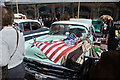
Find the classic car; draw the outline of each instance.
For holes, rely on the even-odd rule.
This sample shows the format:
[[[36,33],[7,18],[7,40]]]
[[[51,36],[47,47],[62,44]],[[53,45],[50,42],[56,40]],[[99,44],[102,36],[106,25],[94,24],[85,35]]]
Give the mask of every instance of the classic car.
[[[88,33],[85,34],[87,34],[87,38],[89,38],[92,42],[94,40],[95,34],[95,29],[92,23],[92,19],[88,19],[80,18],[71,18],[70,21],[82,23],[86,24],[86,26],[85,26],[87,29]]]
[[[24,19],[14,19],[13,27],[14,26],[18,26],[23,33],[26,41],[27,40],[28,40],[32,38],[33,37],[37,37],[43,35],[50,33],[49,32],[48,28],[42,26],[40,22],[38,20]]]
[[[102,29],[103,25],[103,21],[99,19],[94,19],[93,18],[92,23],[95,28],[95,31],[100,33]]]
[[[91,61],[96,60],[96,54],[94,54],[90,53],[92,48],[91,44],[93,40],[90,36],[92,36],[92,32],[91,34],[89,30],[88,32],[88,27],[92,25],[85,23],[81,22],[67,21],[57,21],[52,24],[49,30],[50,33],[48,35],[44,35],[33,39],[31,39],[25,42],[26,54],[24,61],[26,66],[26,79],[30,80],[37,79],[37,80],[42,79],[62,80],[67,79],[67,80],[80,79],[84,77],[82,76],[85,76],[88,71],[88,70],[90,67]],[[67,44],[69,44],[69,39],[68,40],[66,39],[71,37],[71,35],[70,37],[71,33],[73,38],[74,37],[81,41],[80,42],[77,46],[77,39],[76,41],[70,40],[73,44],[74,42],[76,43],[72,46],[76,45],[75,48],[69,48],[69,47],[63,51],[63,47],[61,46],[65,44],[61,44],[61,41],[65,43],[64,41],[66,41]],[[76,52],[80,53],[79,59],[77,59],[77,63],[75,62],[72,63],[72,60],[70,63],[68,62],[67,61],[65,55],[71,53],[75,53],[73,52],[77,50],[81,50],[83,51],[78,51]],[[66,50],[66,52],[64,55],[60,56],[57,54],[61,52],[63,54]],[[55,63],[56,57],[59,58]],[[35,44],[35,45],[32,43],[36,42]],[[54,45],[58,45],[57,47]],[[40,42],[40,44],[38,43],[37,42]],[[51,47],[55,46],[54,47],[54,48]],[[81,49],[82,47],[84,49]],[[50,54],[51,52],[52,54],[52,55]],[[52,57],[52,58],[49,57],[53,56]],[[47,50],[46,52],[44,51]],[[78,49],[79,47],[80,49]],[[68,53],[67,51],[68,49]],[[75,54],[72,55],[75,55],[76,53]],[[87,61],[87,65],[86,63]],[[35,46],[36,45],[38,46]],[[93,56],[90,56],[91,55]],[[77,67],[78,66],[80,67]]]

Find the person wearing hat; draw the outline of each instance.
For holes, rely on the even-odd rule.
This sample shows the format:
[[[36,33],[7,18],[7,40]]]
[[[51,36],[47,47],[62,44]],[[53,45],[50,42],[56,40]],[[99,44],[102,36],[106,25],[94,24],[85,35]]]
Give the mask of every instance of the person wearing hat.
[[[11,8],[3,7],[2,8],[2,29],[0,31],[0,51],[1,49],[0,58],[0,67],[2,67],[2,80],[24,80],[25,71],[25,67],[23,63],[23,59],[25,54],[25,49],[24,42],[25,42],[24,40],[23,33],[22,33],[18,30],[13,27],[12,26],[13,21],[14,17],[14,16],[11,10],[9,9]]]
[[[108,36],[108,44],[107,42],[108,46],[108,50],[116,50],[117,46],[118,47],[120,39],[120,22],[118,21],[116,22],[115,22],[113,27],[110,28]]]

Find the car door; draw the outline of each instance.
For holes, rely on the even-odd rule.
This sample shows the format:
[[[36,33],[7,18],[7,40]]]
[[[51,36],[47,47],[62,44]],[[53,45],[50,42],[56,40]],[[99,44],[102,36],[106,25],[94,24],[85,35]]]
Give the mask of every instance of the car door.
[[[22,26],[22,30],[24,35],[27,35],[32,33],[31,24],[30,22],[23,22],[19,24],[23,25]]]

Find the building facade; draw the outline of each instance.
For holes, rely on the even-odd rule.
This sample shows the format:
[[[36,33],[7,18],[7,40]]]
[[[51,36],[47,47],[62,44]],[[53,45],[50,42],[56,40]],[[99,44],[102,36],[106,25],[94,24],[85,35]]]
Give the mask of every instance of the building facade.
[[[68,19],[73,17],[77,17],[78,15],[78,10],[79,12],[79,16],[83,18],[89,18],[93,19],[94,18],[98,18],[103,15],[108,15],[112,16],[114,20],[120,20],[120,3],[118,2],[80,2],[82,3],[74,2],[62,2],[60,3],[44,3],[38,4],[40,3],[34,4],[18,4],[19,13],[21,13],[27,16],[27,18],[38,19],[40,17],[44,17],[42,18],[48,17],[52,17],[50,18],[57,17],[57,18],[62,20],[64,19]],[[14,13],[17,13],[17,9],[15,4],[6,4],[6,5],[11,7],[13,9]],[[79,9],[78,6],[78,5],[80,5]]]

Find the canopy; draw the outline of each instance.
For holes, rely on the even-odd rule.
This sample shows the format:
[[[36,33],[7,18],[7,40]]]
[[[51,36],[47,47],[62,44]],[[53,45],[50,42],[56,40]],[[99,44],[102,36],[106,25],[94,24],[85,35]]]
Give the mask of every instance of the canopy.
[[[104,20],[113,20],[113,18],[109,15],[102,15],[100,18]]]

